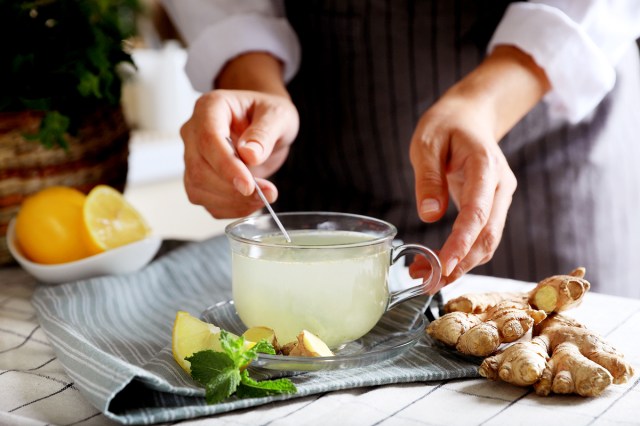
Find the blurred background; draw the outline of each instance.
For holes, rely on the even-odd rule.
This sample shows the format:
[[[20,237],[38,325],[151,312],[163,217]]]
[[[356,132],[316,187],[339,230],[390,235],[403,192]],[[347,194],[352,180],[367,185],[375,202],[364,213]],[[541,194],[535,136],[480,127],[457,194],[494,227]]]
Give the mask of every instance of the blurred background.
[[[168,238],[200,240],[223,232],[223,228],[230,220],[215,220],[201,207],[192,205],[188,200],[182,182],[184,168],[182,143],[179,133],[180,126],[190,117],[194,103],[199,95],[192,87],[184,72],[187,54],[182,42],[158,1],[144,0],[143,10],[138,19],[138,35],[132,44],[132,57],[137,69],[131,71],[131,76],[124,81],[122,100],[125,115],[132,128],[129,158],[129,169],[125,191],[126,198],[143,213],[156,233]]]

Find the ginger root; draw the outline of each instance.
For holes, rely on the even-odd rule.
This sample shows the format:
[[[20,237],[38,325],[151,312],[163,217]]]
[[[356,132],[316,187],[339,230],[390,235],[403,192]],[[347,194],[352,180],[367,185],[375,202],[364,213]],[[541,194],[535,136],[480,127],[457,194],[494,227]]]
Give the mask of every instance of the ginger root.
[[[585,278],[585,267],[579,267],[565,275],[556,275],[545,279],[539,282],[536,287],[529,292],[522,292],[518,293],[506,292],[473,293],[460,296],[447,302],[444,307],[445,314],[456,311],[477,314],[485,312],[499,303],[506,301],[520,302],[530,304],[532,308],[544,311],[548,314],[574,308],[580,304],[583,296],[590,289],[590,284]]]
[[[507,292],[503,293],[499,292],[491,292],[487,293],[470,293],[450,300],[444,305],[444,313],[461,312],[475,314],[486,312],[489,308],[493,307],[499,303],[506,301],[511,301],[523,303],[527,303],[529,295],[524,293],[515,293]]]
[[[590,283],[584,279],[585,273],[585,268],[580,267],[565,275],[556,275],[543,280],[528,294],[528,301],[532,306],[544,311],[548,314],[555,312],[559,312],[573,308],[580,304],[584,295],[590,289]]]
[[[312,333],[306,330],[303,330],[298,334],[296,343],[286,349],[289,356],[323,357],[328,356],[333,356],[333,353],[323,341]]]
[[[479,370],[481,375],[492,380],[500,379],[506,382],[522,386],[533,385],[537,395],[546,396],[551,392],[561,394],[577,393],[582,396],[598,396],[612,383],[624,383],[635,374],[632,366],[623,360],[623,355],[605,341],[597,334],[574,320],[559,314],[554,314],[534,328],[535,336],[531,341],[516,343],[497,354],[484,360]]]
[[[552,276],[541,281],[530,292],[516,293],[489,293],[464,295],[448,302],[444,307],[447,313],[432,323],[427,330],[429,335],[449,346],[454,346],[462,353],[481,356],[491,355],[503,343],[513,342],[523,336],[532,328],[531,339],[514,343],[484,360],[479,369],[481,375],[491,380],[501,380],[519,386],[533,386],[538,395],[546,396],[551,393],[576,393],[583,396],[598,396],[612,383],[625,383],[634,373],[633,368],[624,360],[622,355],[599,336],[574,320],[557,313],[578,306],[591,286],[585,278],[585,268],[577,268],[568,274]]]
[[[584,279],[585,269],[580,267],[565,275],[556,275],[543,280],[530,292],[510,293],[495,292],[487,293],[467,294],[448,301],[444,309],[447,313],[432,323],[426,330],[431,336],[449,346],[453,346],[461,353],[477,356],[487,356],[496,351],[502,343],[514,342],[523,336],[536,324],[540,323],[548,314],[565,310],[577,306],[590,287],[590,283]]]
[[[454,346],[459,352],[469,355],[480,356],[488,356],[497,350],[501,343],[514,342],[524,335],[536,324],[543,320],[546,316],[545,312],[532,309],[524,302],[505,300],[491,307],[484,312],[476,314],[461,312],[451,312],[432,322],[427,329],[427,333],[434,338],[450,346]]]

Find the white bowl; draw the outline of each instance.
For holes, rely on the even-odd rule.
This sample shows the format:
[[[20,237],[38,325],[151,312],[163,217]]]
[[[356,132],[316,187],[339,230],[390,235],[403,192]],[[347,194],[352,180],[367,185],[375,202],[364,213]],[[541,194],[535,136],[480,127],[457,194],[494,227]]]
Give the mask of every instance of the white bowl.
[[[104,275],[126,274],[137,271],[150,262],[157,252],[163,240],[157,236],[151,236],[139,241],[100,253],[86,258],[71,262],[49,265],[32,262],[25,257],[16,243],[15,228],[15,220],[10,221],[7,232],[7,244],[10,252],[19,264],[30,274],[43,283],[53,284],[74,281]]]

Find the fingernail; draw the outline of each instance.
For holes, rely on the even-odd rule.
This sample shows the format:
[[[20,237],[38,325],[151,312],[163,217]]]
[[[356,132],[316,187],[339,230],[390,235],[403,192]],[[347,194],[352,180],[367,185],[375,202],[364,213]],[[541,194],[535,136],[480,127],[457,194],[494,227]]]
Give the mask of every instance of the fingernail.
[[[449,260],[446,264],[446,266],[443,275],[446,276],[450,276],[453,271],[458,264],[460,260],[454,257]]]
[[[241,194],[245,196],[249,196],[251,193],[249,189],[249,185],[243,180],[240,178],[238,178],[237,177],[233,179],[233,184],[237,191],[241,193]]]
[[[440,207],[440,202],[436,199],[432,198],[428,198],[424,200],[423,200],[421,204],[421,213],[424,214],[431,214],[439,211]]]

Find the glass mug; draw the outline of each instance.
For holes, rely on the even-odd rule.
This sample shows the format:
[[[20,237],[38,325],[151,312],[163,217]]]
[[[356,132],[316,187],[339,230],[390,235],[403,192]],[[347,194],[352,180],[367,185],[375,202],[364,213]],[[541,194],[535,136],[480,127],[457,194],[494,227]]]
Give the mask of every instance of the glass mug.
[[[305,329],[317,335],[331,348],[337,348],[344,344],[362,337],[372,329],[385,312],[407,299],[424,294],[426,286],[441,279],[441,266],[438,256],[428,248],[417,244],[407,244],[392,248],[392,241],[397,232],[395,226],[382,220],[353,214],[324,212],[291,212],[278,215],[293,242],[288,243],[271,217],[267,215],[248,217],[229,224],[225,229],[232,250],[232,282],[233,298],[238,315],[247,327],[260,326],[272,327],[280,344],[295,341],[299,332]],[[423,255],[430,263],[432,272],[429,277],[419,284],[397,292],[390,292],[388,284],[389,268],[401,257],[408,254]]]

